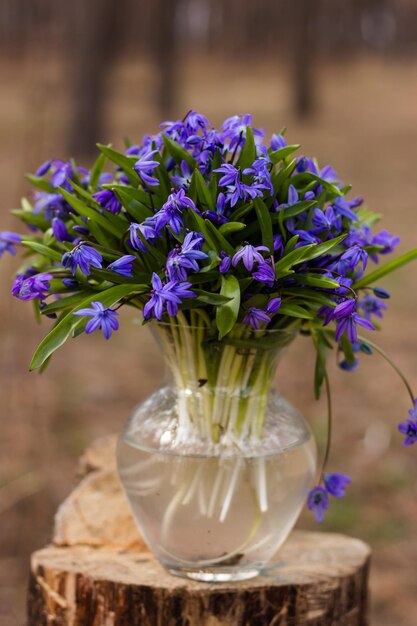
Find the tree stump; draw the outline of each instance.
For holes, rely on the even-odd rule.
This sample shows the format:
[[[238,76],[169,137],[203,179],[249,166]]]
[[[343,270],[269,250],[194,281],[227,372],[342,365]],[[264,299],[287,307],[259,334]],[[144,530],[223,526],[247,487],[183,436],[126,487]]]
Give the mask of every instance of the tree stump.
[[[114,456],[114,437],[96,443],[81,459],[81,472],[84,476],[80,483],[59,509],[56,516],[53,544],[32,554],[28,606],[28,626],[363,626],[367,624],[367,583],[370,555],[369,547],[359,540],[336,534],[295,531],[279,552],[275,560],[257,579],[236,583],[207,584],[176,578],[166,573],[146,547],[134,524],[116,474]]]

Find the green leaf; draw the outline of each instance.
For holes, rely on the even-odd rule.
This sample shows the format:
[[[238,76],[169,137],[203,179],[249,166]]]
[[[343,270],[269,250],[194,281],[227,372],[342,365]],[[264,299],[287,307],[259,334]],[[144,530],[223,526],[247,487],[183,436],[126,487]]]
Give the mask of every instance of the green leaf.
[[[35,176],[31,174],[26,174],[26,177],[29,182],[35,187],[41,190],[46,192],[51,193],[55,190],[54,189],[50,184],[49,182],[45,180],[41,177]]]
[[[70,205],[76,210],[78,214],[88,218],[98,223],[103,228],[114,235],[115,237],[120,238],[128,226],[127,222],[126,222],[117,216],[112,214],[105,215],[100,213],[98,209],[92,208],[89,207],[78,198],[61,187],[60,186],[59,191]]]
[[[221,305],[226,303],[230,301],[230,298],[220,294],[215,293],[211,293],[200,289],[193,289],[193,292],[198,296],[198,300],[206,304],[213,305]]]
[[[40,229],[41,230],[46,230],[50,225],[48,221],[44,218],[42,214],[36,214],[31,211],[20,209],[15,209],[10,212],[17,217],[25,223]]]
[[[376,281],[414,260],[417,259],[417,248],[407,252],[393,260],[380,267],[374,271],[356,281],[352,287],[356,290],[372,284]]]
[[[303,319],[314,319],[314,315],[306,310],[302,307],[298,305],[290,303],[282,303],[277,313],[277,314],[282,315],[286,315],[292,317]]]
[[[59,312],[65,309],[69,308],[73,308],[76,306],[88,296],[93,295],[97,295],[97,292],[89,291],[85,290],[76,294],[70,295],[66,297],[62,297],[58,300],[56,300],[46,306],[42,310],[42,315],[46,315]]]
[[[303,262],[307,254],[310,250],[316,246],[316,244],[310,244],[293,250],[284,256],[278,261],[275,264],[275,269],[276,275],[278,278],[281,273],[286,271],[295,265]]]
[[[128,295],[138,294],[149,290],[148,285],[125,285],[114,286],[102,292],[95,293],[86,298],[68,314],[62,316],[48,335],[43,340],[39,345],[33,357],[30,367],[31,370],[39,368],[59,347],[63,345],[76,329],[85,323],[85,318],[73,315],[74,311],[87,307],[94,301],[100,301],[106,307],[110,307]]]
[[[326,289],[336,289],[340,287],[340,283],[336,280],[325,276],[321,276],[313,273],[300,273],[293,277],[298,283],[310,286],[315,287]]]
[[[303,260],[311,260],[320,256],[323,256],[327,254],[336,247],[346,238],[347,234],[344,234],[331,240],[324,242],[320,244],[313,244],[313,249],[309,246],[305,246],[304,248],[310,248],[306,253]]]
[[[304,212],[317,205],[317,203],[314,199],[313,201],[301,201],[289,207],[283,208],[277,213],[271,215],[271,217],[273,222],[279,222],[282,214],[282,220],[284,221],[288,219],[296,216]]]
[[[292,145],[288,145],[275,151],[271,151],[269,154],[271,160],[275,165],[279,161],[283,160],[294,152],[299,149],[300,145],[298,144],[294,144]]]
[[[166,148],[169,153],[175,160],[179,165],[183,160],[187,162],[191,169],[192,170],[196,170],[197,164],[195,160],[188,151],[183,148],[179,143],[175,141],[163,134],[162,133],[162,137]]]
[[[318,400],[321,394],[321,390],[326,374],[327,341],[323,333],[314,331],[311,328],[311,334],[316,351],[316,357],[314,377],[314,388],[315,398]]]
[[[212,238],[216,241],[218,250],[220,251],[224,250],[227,254],[232,255],[235,253],[235,249],[228,241],[219,231],[217,227],[209,220],[205,219],[206,226],[208,230],[211,234]]]
[[[232,329],[236,322],[239,313],[240,303],[240,289],[239,282],[236,277],[232,275],[222,276],[222,282],[220,294],[230,299],[229,301],[217,307],[216,316],[216,325],[219,332],[219,339],[221,339]]]
[[[355,357],[352,346],[346,334],[347,333],[343,333],[340,340],[340,345],[343,351],[346,360],[349,365],[353,365],[355,361]]]
[[[258,197],[253,200],[261,231],[263,244],[273,253],[274,249],[273,238],[273,234],[271,216],[269,211],[264,202]]]
[[[63,253],[59,253],[59,252],[45,245],[38,242],[32,241],[22,241],[22,245],[48,258],[53,261],[61,262]]]
[[[251,127],[247,127],[246,131],[246,135],[245,144],[240,154],[237,164],[242,170],[251,166],[256,158],[256,147],[254,139],[253,131]]]
[[[245,223],[241,222],[236,222],[232,221],[221,225],[218,230],[222,235],[226,236],[233,233],[238,232],[246,228],[246,227]]]
[[[151,217],[153,215],[153,211],[143,202],[143,196],[147,197],[147,194],[141,190],[130,187],[120,185],[118,186],[113,186],[112,189],[124,207],[132,217],[133,217],[140,223],[144,221],[147,217]]]
[[[90,172],[89,187],[94,191],[96,191],[102,173],[105,165],[107,161],[107,156],[103,153],[101,153],[96,160],[92,167]],[[106,147],[111,148],[111,144]]]
[[[101,144],[97,144],[97,146],[101,152],[117,165],[121,167],[124,171],[130,182],[133,186],[137,186],[141,182],[139,177],[133,168],[134,165],[138,158],[136,157],[127,156],[107,146]]]
[[[215,211],[215,204],[213,200],[212,196],[206,183],[203,177],[197,168],[194,172],[193,177],[195,178],[197,194],[200,200],[201,204],[205,206],[208,210]]]

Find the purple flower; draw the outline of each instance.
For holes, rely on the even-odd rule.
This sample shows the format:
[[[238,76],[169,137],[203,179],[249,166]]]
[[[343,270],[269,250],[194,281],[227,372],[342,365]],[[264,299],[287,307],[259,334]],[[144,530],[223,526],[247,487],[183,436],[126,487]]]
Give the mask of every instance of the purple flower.
[[[235,115],[225,120],[222,126],[223,140],[230,139],[229,150],[233,150],[233,148],[241,142],[243,138],[246,138],[247,127],[252,125],[252,114],[245,114],[243,115]],[[263,137],[265,132],[261,129],[252,128],[255,137]]]
[[[260,262],[256,270],[252,275],[252,276],[256,281],[264,283],[271,287],[274,285],[275,279],[275,269],[269,263],[265,262]]]
[[[320,172],[320,177],[327,182],[332,183],[338,183],[339,181],[337,174],[333,168],[329,165],[326,165]]]
[[[315,208],[312,220],[313,225],[317,227],[317,232],[321,232],[324,230],[330,231],[333,227],[336,231],[340,231],[342,227],[342,222],[341,217],[336,215],[332,207],[330,206],[323,212],[321,209]]]
[[[12,295],[22,300],[28,300],[35,299],[44,300],[49,295],[48,292],[50,285],[49,281],[54,277],[48,273],[40,273],[33,276],[26,277],[28,276],[24,274],[17,275],[12,288]]]
[[[183,244],[170,252],[167,259],[166,269],[169,279],[176,281],[186,280],[187,276],[187,270],[199,271],[198,261],[203,260],[209,256],[200,250],[205,238],[199,233],[189,232],[184,239]]]
[[[341,197],[337,197],[333,202],[332,206],[335,214],[340,216],[345,217],[352,221],[357,221],[358,219],[357,215],[351,210],[357,206],[358,206],[355,200],[351,201],[347,201]]]
[[[46,161],[40,165],[35,174],[36,176],[41,177],[45,175],[49,170],[51,166],[51,162],[52,161],[48,160]]]
[[[137,258],[133,255],[124,255],[117,260],[108,265],[107,269],[117,273],[127,278],[132,278],[133,276],[132,269],[132,265],[133,261]]]
[[[244,175],[253,175],[252,189],[254,186],[256,190],[264,189],[269,191],[272,196],[274,191],[273,186],[271,180],[270,172],[268,168],[269,162],[264,158],[258,158],[253,162],[252,166],[247,168],[242,171]]]
[[[403,446],[409,446],[417,442],[417,420],[415,417],[414,419],[408,418],[406,422],[398,424],[398,429],[401,433],[405,435],[405,438],[403,442]]]
[[[119,214],[121,210],[122,206],[120,202],[115,194],[111,189],[105,189],[92,195],[92,196],[98,203],[101,207],[109,211],[113,214]]]
[[[344,359],[338,364],[340,368],[341,369],[348,372],[352,372],[356,370],[358,368],[359,364],[359,359],[355,358],[354,358],[353,362],[349,363],[346,359]]]
[[[351,343],[356,342],[357,338],[357,330],[356,326],[359,325],[369,330],[376,330],[372,323],[367,320],[359,315],[358,313],[354,312],[349,316],[341,319],[337,321],[336,331],[335,336],[337,341],[339,341],[342,335],[346,332],[348,338]]]
[[[388,299],[391,297],[389,292],[383,288],[377,287],[375,288],[373,288],[373,293],[379,298],[384,299]]]
[[[66,278],[62,279],[62,282],[65,287],[72,288],[78,288],[79,286],[79,282],[76,280],[72,278]]]
[[[252,329],[257,330],[260,328],[260,323],[266,323],[270,322],[270,318],[264,310],[254,307],[249,307],[243,319],[243,323],[251,325]]]
[[[400,238],[397,236],[392,235],[392,234],[385,230],[383,230],[374,236],[372,243],[373,245],[382,246],[382,250],[377,253],[382,254],[387,254],[393,252],[395,248],[400,242]]]
[[[310,172],[316,175],[319,175],[319,170],[316,163],[312,158],[304,156],[300,156],[297,161],[296,170],[299,173]]]
[[[50,180],[50,184],[54,187],[62,187],[68,190],[71,190],[71,186],[68,179],[72,178],[73,172],[73,168],[71,162],[65,162],[57,160],[52,162],[53,172]]]
[[[152,284],[151,297],[145,305],[143,311],[144,318],[148,320],[151,316],[161,321],[163,315],[166,310],[170,316],[175,316],[178,312],[178,307],[182,302],[181,298],[192,298],[196,297],[195,293],[189,290],[191,283],[185,282],[169,281],[164,284],[156,273],[152,274]]]
[[[181,216],[184,209],[190,209],[198,212],[197,208],[192,200],[186,196],[184,189],[180,189],[179,191],[174,191],[169,195],[167,200],[159,211],[154,215],[155,225],[155,229],[157,232],[166,226],[170,226],[173,232],[178,235],[183,227],[183,221]]]
[[[324,515],[325,510],[327,510],[329,505],[329,499],[328,494],[325,489],[321,486],[317,486],[312,489],[309,492],[307,501],[309,510],[313,511],[317,521],[320,523],[323,521]]]
[[[192,172],[190,167],[187,162],[183,160],[180,165],[181,175],[177,174],[171,177],[172,183],[178,187],[180,187],[185,190],[189,188],[192,176]]]
[[[70,268],[74,277],[78,266],[83,274],[90,275],[90,267],[101,269],[103,259],[99,252],[92,247],[84,244],[80,244],[71,251],[64,254],[62,258],[62,263],[65,268]]]
[[[266,312],[269,314],[273,314],[277,312],[278,311],[280,307],[282,302],[281,298],[277,297],[273,298],[271,298],[266,308]]]
[[[15,255],[16,253],[15,244],[19,244],[23,238],[19,234],[9,231],[2,231],[0,234],[0,259],[6,250],[9,254]]]
[[[152,175],[154,171],[160,164],[157,160],[152,160],[152,158],[159,150],[153,150],[141,156],[134,166],[134,169],[140,177],[145,184],[149,186],[159,186],[159,180],[153,177]]]
[[[184,120],[184,123],[187,130],[195,134],[201,128],[204,132],[209,125],[210,127],[210,122],[204,115],[200,114],[195,111],[189,111]]]
[[[135,223],[131,223],[129,227],[130,235],[129,242],[132,248],[144,252],[148,251],[146,246],[140,237],[139,233],[141,233],[143,237],[147,242],[148,240],[152,246],[154,241],[158,236],[158,234],[155,228],[155,222],[154,218],[147,218],[144,223],[140,224]]]
[[[74,315],[79,316],[92,317],[87,323],[85,327],[85,332],[89,334],[100,328],[106,340],[107,340],[111,337],[113,330],[116,330],[120,327],[117,319],[118,313],[110,308],[105,308],[102,303],[98,301],[91,302],[91,308],[86,308],[73,312]]]
[[[235,268],[241,259],[246,269],[250,272],[252,271],[255,262],[261,264],[265,261],[260,251],[264,251],[269,252],[269,249],[265,246],[257,246],[255,247],[248,243],[245,243],[235,254],[232,259],[232,264]]]
[[[324,474],[324,484],[326,489],[328,493],[335,497],[340,498],[345,496],[345,492],[346,486],[352,482],[352,479],[348,476],[344,474],[338,473],[333,473],[329,474]]]
[[[282,134],[273,134],[270,141],[270,146],[273,151],[274,151],[278,150],[287,146],[287,142]]]
[[[347,271],[354,272],[358,265],[362,262],[362,269],[361,274],[365,270],[367,265],[368,255],[366,251],[359,245],[355,245],[347,250],[341,257],[337,264],[337,269],[340,274],[345,275]]]
[[[225,251],[221,251],[220,254],[221,261],[219,267],[219,272],[223,274],[228,272],[231,266],[232,261],[230,256],[227,255]]]
[[[57,217],[54,217],[51,222],[52,228],[53,233],[56,239],[61,242],[66,241],[70,241],[72,238],[68,233],[65,223],[63,220]]]
[[[362,310],[364,314],[365,319],[370,320],[372,315],[382,318],[383,316],[382,311],[388,308],[386,304],[381,300],[372,296],[369,294],[365,294],[364,298],[358,302],[358,309]]]

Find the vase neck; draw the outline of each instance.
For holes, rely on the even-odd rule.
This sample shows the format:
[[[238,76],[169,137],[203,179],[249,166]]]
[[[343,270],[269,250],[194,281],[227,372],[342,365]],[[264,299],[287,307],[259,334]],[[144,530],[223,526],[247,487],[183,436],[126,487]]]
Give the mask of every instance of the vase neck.
[[[263,423],[267,400],[278,363],[284,349],[295,335],[282,331],[253,331],[242,325],[237,325],[229,335],[220,340],[211,326],[194,326],[173,323],[154,325],[154,332],[160,345],[177,394],[180,418],[184,424],[198,428],[201,433],[215,441],[224,433],[233,434],[234,438],[242,436],[246,431],[259,432]]]

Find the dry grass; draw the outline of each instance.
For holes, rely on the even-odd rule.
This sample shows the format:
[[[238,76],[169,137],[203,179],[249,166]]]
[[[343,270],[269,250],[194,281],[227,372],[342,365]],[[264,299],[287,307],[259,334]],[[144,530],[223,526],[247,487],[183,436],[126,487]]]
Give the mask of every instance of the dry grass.
[[[30,308],[8,297],[14,260],[3,258],[1,268],[0,385],[1,430],[0,483],[1,544],[0,555],[0,626],[17,626],[24,622],[25,585],[30,552],[48,541],[53,513],[73,484],[78,454],[97,436],[118,430],[134,404],[160,382],[160,359],[145,332],[132,325],[133,318],[128,312],[110,350],[101,336],[82,337],[64,347],[43,376],[26,372],[31,353],[46,327],[36,327]],[[291,116],[287,76],[275,63],[237,65],[211,58],[184,62],[179,93],[178,114],[193,107],[202,110],[215,123],[236,111],[252,111],[258,124],[272,131],[286,123],[290,139],[301,142],[306,153],[316,153],[324,164],[331,162],[366,200],[369,206],[384,213],[386,227],[402,235],[402,249],[416,245],[415,209],[417,190],[415,159],[417,140],[417,63],[383,63],[372,59],[323,68],[317,78],[320,108],[312,122],[300,124]],[[374,549],[372,580],[373,623],[383,626],[412,626],[415,622],[415,565],[417,561],[417,458],[414,449],[402,450],[395,424],[407,414],[407,395],[387,366],[377,356],[365,359],[361,371],[349,375],[332,369],[337,421],[331,468],[351,473],[354,478],[349,501],[336,503],[325,528],[351,533],[370,542]],[[34,51],[31,59],[0,61],[0,188],[2,192],[2,228],[13,226],[6,209],[15,205],[26,188],[21,174],[51,155],[59,156],[68,107],[62,69],[58,62],[44,57],[41,51]],[[145,63],[125,62],[111,77],[112,92],[107,104],[108,127],[104,141],[128,135],[135,138],[157,125],[152,99],[154,84],[151,68]],[[385,282],[394,295],[381,342],[410,376],[417,388],[415,311],[417,306],[416,267]],[[319,438],[323,435],[324,406],[314,403],[311,391],[312,352],[302,338],[293,347],[279,373],[279,386],[313,422]],[[301,522],[305,527],[313,524],[306,514]]]

